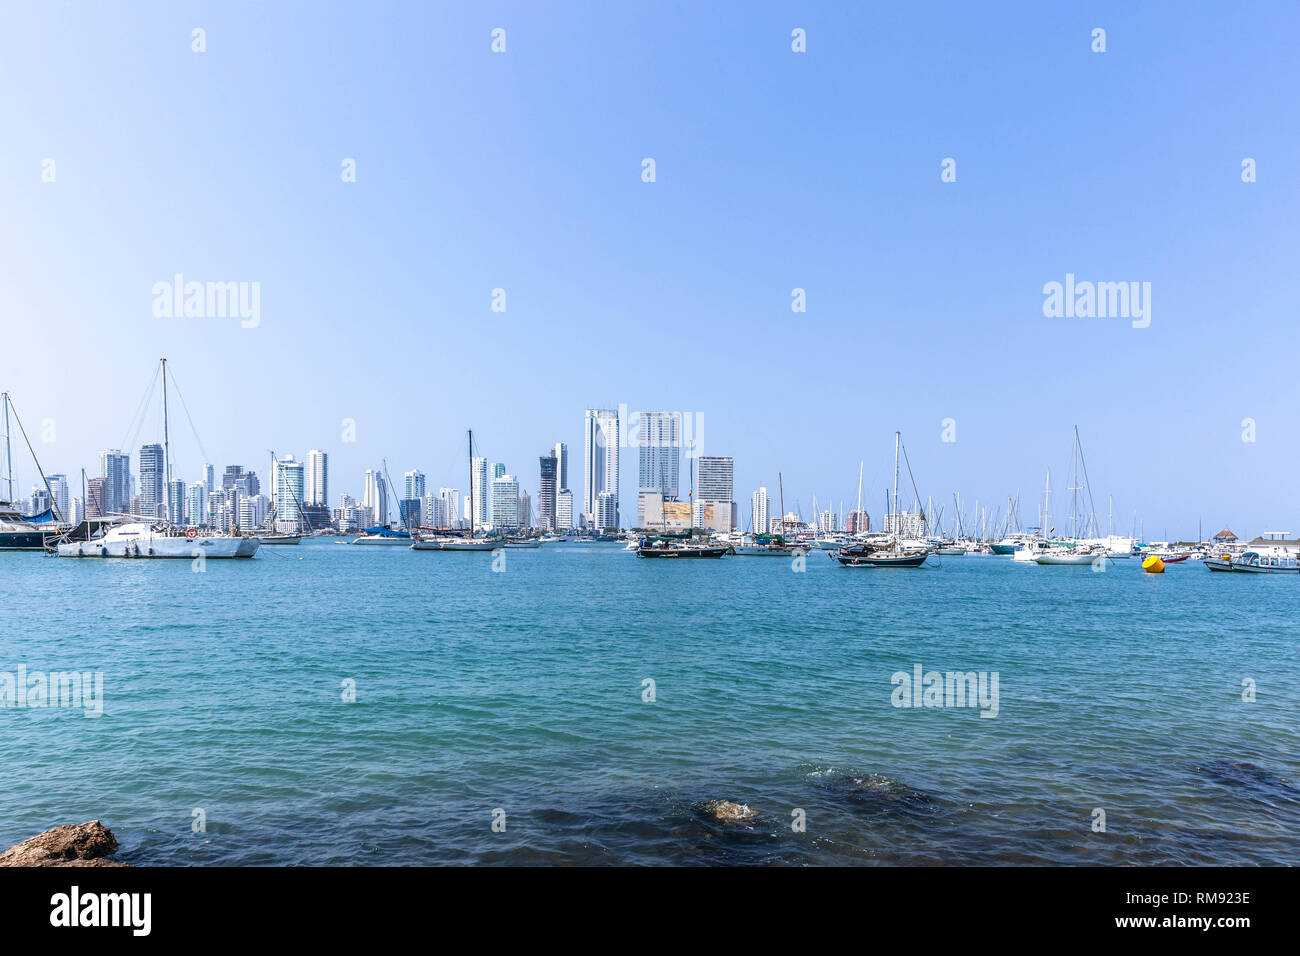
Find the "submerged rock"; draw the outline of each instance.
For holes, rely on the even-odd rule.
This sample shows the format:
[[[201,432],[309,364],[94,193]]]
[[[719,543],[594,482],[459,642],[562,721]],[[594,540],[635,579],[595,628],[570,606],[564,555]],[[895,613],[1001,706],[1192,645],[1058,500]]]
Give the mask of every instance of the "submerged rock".
[[[846,773],[826,778],[819,783],[825,789],[853,803],[884,811],[896,810],[928,813],[936,809],[936,802],[929,794],[878,774],[857,775]]]
[[[704,809],[708,815],[719,821],[727,823],[753,823],[757,818],[757,812],[747,805],[724,800],[706,802]]]
[[[1281,792],[1289,796],[1298,796],[1300,792],[1291,781],[1273,772],[1260,767],[1252,763],[1226,760],[1213,760],[1197,768],[1202,773],[1218,782],[1251,789],[1264,789]]]
[[[0,867],[49,866],[128,866],[129,864],[103,859],[119,847],[111,831],[96,820],[77,825],[66,825],[53,828],[15,845],[0,854]]]

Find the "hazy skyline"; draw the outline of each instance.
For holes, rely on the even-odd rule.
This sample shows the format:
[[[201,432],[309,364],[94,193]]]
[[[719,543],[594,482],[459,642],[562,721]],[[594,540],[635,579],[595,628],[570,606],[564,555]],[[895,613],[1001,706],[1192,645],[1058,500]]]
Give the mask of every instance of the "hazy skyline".
[[[863,503],[875,518],[892,475],[893,430],[902,430],[919,490],[951,513],[952,492],[999,509],[1019,490],[1022,517],[1031,524],[1049,466],[1057,517],[1077,423],[1102,524],[1111,494],[1120,531],[1137,511],[1149,538],[1217,531],[1300,530],[1289,486],[1300,456],[1288,362],[1294,357],[1300,132],[1290,120],[1300,69],[1293,46],[1300,8],[1272,3],[1230,13],[1218,4],[1090,5],[1086,12],[1013,3],[990,10],[943,4],[921,10],[750,4],[745,15],[685,3],[622,9],[501,4],[456,8],[138,4],[116,8],[73,4],[10,8],[0,13],[0,120],[8,135],[0,157],[6,352],[0,371],[47,473],[97,474],[99,451],[122,446],[137,471],[139,444],[160,439],[146,422],[134,446],[123,446],[159,356],[167,356],[207,453],[172,406],[173,475],[198,481],[204,460],[265,471],[269,453],[329,452],[331,506],[385,457],[393,478],[419,467],[430,485],[468,490],[465,429],[536,498],[538,457],[563,440],[580,469],[584,409],[672,410],[703,416],[702,454],[733,456],[741,527],[752,491],[784,474],[787,508],[856,504],[859,460],[864,460]],[[1046,318],[1044,284],[1077,280],[1150,283],[1149,328],[1121,318]],[[178,274],[194,281],[258,283],[259,319],[158,317],[153,288]],[[635,513],[636,466],[623,460],[620,500],[625,525]],[[37,474],[18,445],[16,495],[28,495]],[[794,29],[806,31],[806,53],[791,51]],[[1106,52],[1092,52],[1094,28],[1106,30]],[[506,52],[492,52],[493,29],[505,29]],[[805,290],[806,312],[792,312],[792,290]]]

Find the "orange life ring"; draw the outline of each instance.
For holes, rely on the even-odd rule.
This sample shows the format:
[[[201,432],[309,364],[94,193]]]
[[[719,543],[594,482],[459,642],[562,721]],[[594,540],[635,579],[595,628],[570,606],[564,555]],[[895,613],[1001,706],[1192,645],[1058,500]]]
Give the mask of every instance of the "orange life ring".
[[[186,538],[192,539],[196,538],[198,534],[198,529],[191,527],[186,529],[185,534]]]

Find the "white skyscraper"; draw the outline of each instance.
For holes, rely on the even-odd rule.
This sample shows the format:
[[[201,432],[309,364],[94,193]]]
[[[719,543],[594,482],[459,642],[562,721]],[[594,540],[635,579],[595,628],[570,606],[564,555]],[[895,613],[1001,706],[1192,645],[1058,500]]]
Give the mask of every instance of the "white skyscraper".
[[[461,526],[461,500],[459,491],[455,488],[441,487],[438,491],[438,496],[441,501],[441,512],[443,523],[440,527],[456,528]]]
[[[69,490],[66,476],[62,474],[51,474],[46,478],[52,497],[52,502],[58,516],[65,521],[69,520]]]
[[[405,493],[404,497],[408,499],[423,498],[425,495],[426,481],[424,473],[418,470],[411,470],[404,473]]]
[[[488,464],[485,457],[474,457],[471,463],[474,486],[472,490],[473,501],[472,522],[475,528],[485,527],[491,522],[490,499],[488,483]]]
[[[207,504],[208,492],[206,481],[189,483],[187,494],[187,520],[190,525],[199,526],[208,526],[208,508]]]
[[[557,530],[567,531],[573,528],[573,496],[571,491],[566,488],[557,492],[556,519],[555,526]]]
[[[766,487],[762,486],[753,493],[751,500],[751,530],[756,533],[767,533],[769,525],[769,516],[770,500]]]
[[[388,497],[386,484],[382,473],[371,468],[365,471],[364,486],[363,507],[371,508],[371,513],[377,525],[383,525],[387,523],[387,517]]]
[[[305,480],[304,473],[304,463],[294,459],[292,454],[276,461],[273,482],[276,509],[275,520],[276,530],[291,533],[300,531],[302,527],[300,504],[303,500]]]
[[[619,525],[619,459],[621,434],[618,411],[609,409],[587,409],[584,436],[584,487],[582,505],[582,516],[585,523],[591,525],[615,527]],[[599,512],[600,496],[606,493],[612,497],[613,521],[606,525]],[[604,517],[609,518],[608,504]]]
[[[310,450],[307,455],[305,462],[305,477],[304,504],[316,506],[324,506],[328,504],[328,454],[318,450]]]

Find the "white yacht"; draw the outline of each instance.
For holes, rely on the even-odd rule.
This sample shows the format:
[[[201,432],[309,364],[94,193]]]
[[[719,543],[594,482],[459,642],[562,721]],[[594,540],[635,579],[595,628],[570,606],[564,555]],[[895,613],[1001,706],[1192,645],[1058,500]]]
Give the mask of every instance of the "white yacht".
[[[198,534],[196,529],[181,530],[141,521],[131,521],[109,527],[101,534],[85,540],[62,542],[56,545],[57,554],[62,557],[165,558],[191,559],[198,558],[252,558],[262,543],[256,537]]]

